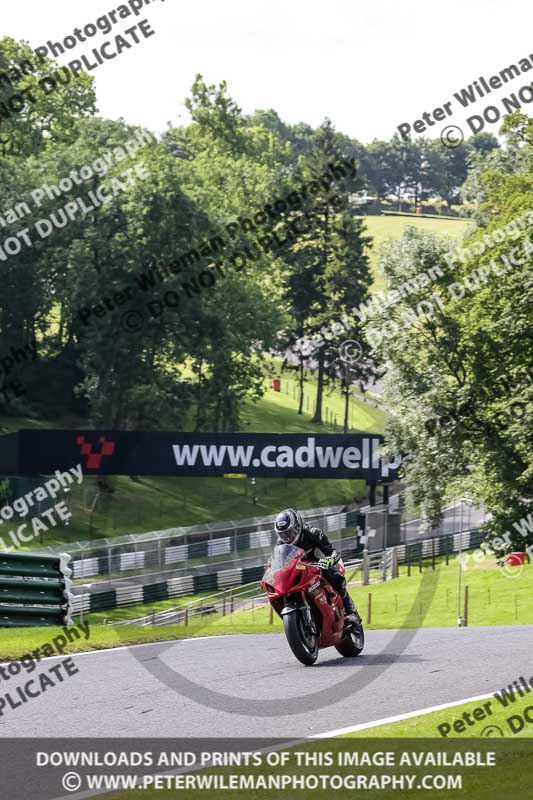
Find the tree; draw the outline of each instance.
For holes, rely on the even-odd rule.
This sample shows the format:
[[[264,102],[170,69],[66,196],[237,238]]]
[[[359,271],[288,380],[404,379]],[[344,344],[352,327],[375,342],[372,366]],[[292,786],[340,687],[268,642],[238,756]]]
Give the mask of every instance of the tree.
[[[391,450],[406,452],[406,479],[429,524],[437,521],[446,494],[469,491],[495,516],[492,532],[528,515],[533,501],[533,434],[529,420],[532,407],[533,339],[530,310],[533,293],[531,278],[533,249],[529,243],[527,226],[517,226],[515,219],[532,211],[532,172],[512,175],[490,171],[486,179],[486,219],[466,244],[470,246],[497,231],[512,231],[512,248],[518,251],[517,263],[508,268],[509,239],[495,236],[493,248],[479,247],[480,255],[451,269],[443,258],[447,245],[428,235],[409,230],[399,242],[392,243],[379,264],[394,287],[419,276],[419,290],[399,299],[395,305],[374,314],[366,332],[386,367],[384,398],[393,415],[387,432]],[[522,146],[530,153],[533,142],[528,125],[514,121],[512,131],[523,138]],[[382,330],[385,324],[393,335],[384,338],[372,333],[372,329]],[[437,278],[428,291],[427,277],[430,269]],[[478,269],[484,269],[484,279],[474,278]],[[455,282],[453,293],[447,287]]]
[[[361,190],[363,183],[353,175],[337,173],[336,180],[318,180],[333,170],[343,152],[339,145],[346,144],[335,132],[328,119],[316,132],[310,154],[300,159],[298,167],[298,177],[301,182],[315,182],[312,196],[307,198],[306,206],[293,215],[297,221],[305,221],[306,229],[291,246],[284,258],[291,266],[292,270],[287,280],[287,295],[293,311],[291,315],[296,322],[295,335],[299,338],[311,336],[335,317],[365,299],[371,280],[364,249],[370,240],[364,236],[364,223],[356,215],[352,200],[356,192]],[[324,340],[311,353],[317,364],[317,389],[313,421],[321,424],[324,387],[328,380],[334,378],[338,361]],[[300,407],[303,401],[302,358],[300,353]]]
[[[448,206],[459,199],[461,187],[467,176],[467,150],[465,146],[461,145],[455,148],[444,147],[438,139],[427,143],[425,147],[425,188],[430,194],[440,196]]]

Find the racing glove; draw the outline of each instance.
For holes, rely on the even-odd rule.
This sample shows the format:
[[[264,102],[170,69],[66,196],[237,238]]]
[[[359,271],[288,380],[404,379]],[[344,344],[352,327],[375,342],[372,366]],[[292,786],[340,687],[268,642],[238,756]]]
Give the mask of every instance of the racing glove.
[[[338,560],[338,554],[334,551],[331,555],[320,559],[318,562],[318,565],[321,569],[326,570],[330,569]]]

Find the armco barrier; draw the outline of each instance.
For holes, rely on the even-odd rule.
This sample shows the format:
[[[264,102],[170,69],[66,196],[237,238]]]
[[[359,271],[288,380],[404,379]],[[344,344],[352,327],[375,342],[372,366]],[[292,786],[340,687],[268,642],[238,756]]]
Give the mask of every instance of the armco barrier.
[[[193,565],[194,560],[203,561],[226,554],[240,558],[244,551],[258,551],[271,545],[274,515],[249,519],[211,523],[90,541],[69,543],[69,549],[72,554],[73,580],[78,581],[88,578],[139,572],[143,570],[161,570],[174,567],[185,568]],[[359,516],[354,512],[342,512],[342,506],[329,506],[322,508],[302,511],[306,522],[330,531],[346,527],[356,527]],[[50,546],[46,548],[46,554],[55,555],[60,548],[56,546]]]
[[[221,531],[211,532],[197,532],[193,535],[199,539],[186,542],[170,539],[170,545],[165,545],[166,539],[143,540],[134,545],[121,545],[121,547],[135,547],[143,549],[125,552],[115,553],[107,546],[94,547],[89,556],[72,560],[73,576],[76,581],[95,576],[116,575],[120,573],[147,570],[159,570],[175,567],[182,569],[191,568],[191,561],[200,560],[205,564],[211,559],[226,555],[230,558],[242,558],[243,553],[271,549],[276,537],[271,522],[269,529],[244,532],[233,532],[231,536]],[[330,533],[343,529],[364,526],[363,515],[353,512],[343,512],[319,520],[320,525]],[[391,520],[397,515],[389,514]]]
[[[72,571],[69,566],[70,556],[65,554],[54,556],[38,555],[22,553],[0,553],[0,627],[22,627],[63,626],[72,624],[73,596],[71,592],[71,577]]]
[[[130,584],[106,591],[98,591],[96,587],[90,592],[83,592],[83,587],[78,587],[78,592],[74,596],[74,613],[109,610],[119,607],[144,604],[202,592],[215,592],[261,580],[264,570],[264,565],[235,568],[210,573],[176,577],[154,583],[139,585]],[[477,547],[485,537],[477,528],[437,539],[433,538],[406,545],[401,545],[387,549],[387,554],[396,551],[395,557],[398,563],[416,562],[420,558],[427,558],[433,555],[440,556]],[[383,551],[372,554],[379,561]]]

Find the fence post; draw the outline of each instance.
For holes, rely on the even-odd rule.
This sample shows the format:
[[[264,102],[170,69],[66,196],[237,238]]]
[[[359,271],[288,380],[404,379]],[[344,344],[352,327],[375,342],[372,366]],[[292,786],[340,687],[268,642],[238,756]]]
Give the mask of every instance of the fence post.
[[[362,566],[363,570],[362,585],[368,585],[369,581],[369,557],[368,550],[364,548],[363,553]]]
[[[432,569],[434,572],[435,568],[435,540],[436,539],[432,538]]]
[[[234,604],[233,589],[231,589],[230,592],[230,606],[231,614],[233,614],[234,610]]]
[[[399,567],[398,550],[397,546],[392,549],[392,557],[391,576],[393,579],[399,577]]]
[[[187,608],[185,609],[184,620],[184,625],[187,626],[188,626],[189,620],[189,609]]]
[[[464,591],[464,627],[468,626],[469,603],[469,588],[466,584]]]
[[[411,551],[410,547],[407,543],[406,545],[408,566],[408,573],[407,573],[410,578],[411,575]]]
[[[368,595],[368,599],[367,620],[367,625],[371,624],[372,603],[372,595],[370,592]]]

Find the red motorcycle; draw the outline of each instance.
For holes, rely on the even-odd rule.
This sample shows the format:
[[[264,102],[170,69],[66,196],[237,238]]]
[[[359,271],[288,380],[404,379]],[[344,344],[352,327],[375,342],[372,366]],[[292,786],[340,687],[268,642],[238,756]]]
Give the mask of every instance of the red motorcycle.
[[[286,637],[293,654],[303,665],[313,665],[317,659],[319,649],[334,646],[343,657],[357,657],[364,649],[364,632],[362,622],[358,616],[353,623],[345,620],[342,598],[325,578],[318,564],[305,560],[305,551],[293,545],[281,544],[276,546],[267,567],[261,583],[275,612],[282,618]],[[344,572],[344,565],[340,561],[338,567]]]

